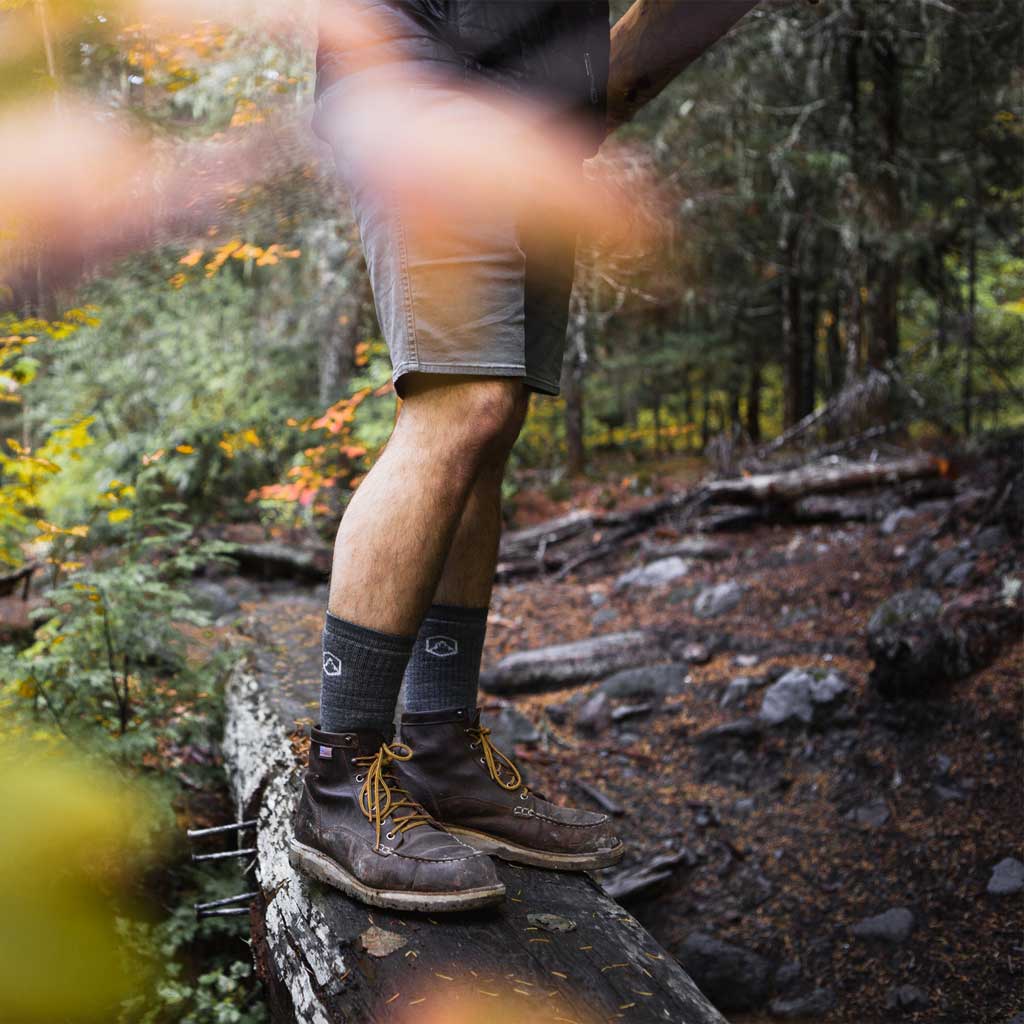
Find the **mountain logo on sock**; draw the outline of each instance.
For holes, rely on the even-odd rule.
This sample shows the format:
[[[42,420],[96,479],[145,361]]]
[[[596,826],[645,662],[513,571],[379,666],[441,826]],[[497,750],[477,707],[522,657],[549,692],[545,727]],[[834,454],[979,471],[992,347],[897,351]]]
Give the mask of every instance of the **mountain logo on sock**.
[[[342,667],[339,658],[330,652],[323,652],[323,671],[325,675],[332,676],[340,676]]]
[[[447,657],[456,655],[459,649],[457,640],[451,637],[440,635],[435,635],[426,639],[425,644],[425,649],[427,653],[437,657]]]

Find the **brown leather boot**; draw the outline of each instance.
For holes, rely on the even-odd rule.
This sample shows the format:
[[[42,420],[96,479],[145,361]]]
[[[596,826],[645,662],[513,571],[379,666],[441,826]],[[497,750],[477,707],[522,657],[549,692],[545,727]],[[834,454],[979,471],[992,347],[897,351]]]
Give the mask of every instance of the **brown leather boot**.
[[[403,781],[412,796],[453,834],[482,851],[510,861],[554,869],[579,870],[603,867],[618,861],[624,850],[606,815],[557,806],[525,787],[515,763],[491,743],[488,728],[480,725],[478,708],[470,707],[403,714],[399,733],[414,755],[403,771]]]
[[[398,767],[412,756],[403,744],[389,742],[377,731],[354,730],[347,733],[329,733],[312,727],[309,760],[294,821],[289,857],[293,866],[363,902],[382,907],[431,911],[464,910],[499,902],[506,892],[490,859],[449,834],[404,790]]]

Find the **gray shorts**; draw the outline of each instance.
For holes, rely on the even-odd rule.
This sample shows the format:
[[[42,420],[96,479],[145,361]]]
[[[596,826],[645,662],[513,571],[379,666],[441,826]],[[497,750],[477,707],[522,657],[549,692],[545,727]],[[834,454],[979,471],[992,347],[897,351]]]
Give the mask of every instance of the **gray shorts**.
[[[366,172],[375,157],[346,130],[345,102],[372,103],[373,77],[389,73],[380,67],[352,73],[327,90],[318,103],[315,127],[332,148],[339,174],[348,192],[364,250],[380,326],[390,354],[396,391],[402,395],[401,377],[411,372],[519,377],[530,390],[558,396],[575,260],[576,232],[569,229],[550,230],[553,219],[541,200],[513,209],[509,203],[495,202],[483,216],[446,216],[424,223],[421,210],[408,208],[408,201]],[[471,134],[475,118],[488,116],[486,104],[455,80],[424,76],[402,84],[408,103],[419,109],[424,103]],[[583,178],[581,159],[572,166]]]

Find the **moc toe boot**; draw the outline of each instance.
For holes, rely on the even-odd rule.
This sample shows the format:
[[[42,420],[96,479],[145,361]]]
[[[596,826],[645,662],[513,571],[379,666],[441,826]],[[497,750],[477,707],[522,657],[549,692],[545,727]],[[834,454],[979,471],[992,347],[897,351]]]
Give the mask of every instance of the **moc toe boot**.
[[[497,903],[506,892],[489,858],[447,832],[407,793],[400,772],[412,754],[400,743],[390,743],[377,731],[357,730],[335,734],[312,727],[309,759],[294,820],[294,833],[289,842],[289,858],[293,866],[363,902],[380,907],[429,911],[465,910]]]
[[[477,707],[467,707],[425,712],[405,712],[400,725],[401,740],[412,750],[413,757],[403,768],[403,780],[409,792],[447,831],[482,851],[509,861],[552,869],[583,870],[607,866],[619,860],[625,850],[607,815],[564,807],[551,803],[526,787],[514,762],[491,743],[488,728],[481,726]]]

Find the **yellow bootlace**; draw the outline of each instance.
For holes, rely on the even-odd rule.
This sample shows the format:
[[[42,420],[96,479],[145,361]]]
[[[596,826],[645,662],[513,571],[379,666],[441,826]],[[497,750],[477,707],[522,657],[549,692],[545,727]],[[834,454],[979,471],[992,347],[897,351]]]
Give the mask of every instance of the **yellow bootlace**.
[[[467,727],[466,731],[480,745],[485,763],[491,778],[506,791],[513,792],[522,786],[523,792],[523,798],[528,792],[528,787],[524,786],[520,772],[512,760],[495,746],[489,738],[491,730],[488,726]],[[502,769],[506,769],[510,774],[510,778],[506,781],[502,776]]]
[[[375,825],[375,846],[380,847],[382,822],[390,815],[394,818],[394,831],[388,834],[388,838],[393,838],[395,833],[404,832],[430,821],[430,816],[399,784],[391,765],[395,761],[409,761],[412,756],[412,749],[401,743],[383,743],[375,754],[353,758],[353,764],[366,769],[365,777],[360,793],[360,807],[367,819]],[[402,807],[411,807],[410,812],[400,818],[394,817],[395,810]]]

